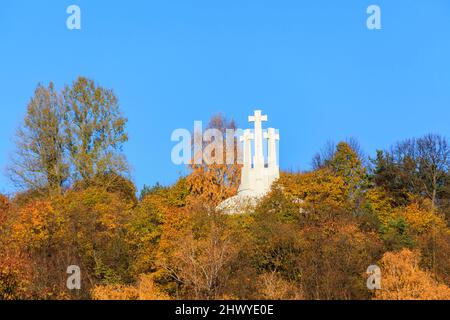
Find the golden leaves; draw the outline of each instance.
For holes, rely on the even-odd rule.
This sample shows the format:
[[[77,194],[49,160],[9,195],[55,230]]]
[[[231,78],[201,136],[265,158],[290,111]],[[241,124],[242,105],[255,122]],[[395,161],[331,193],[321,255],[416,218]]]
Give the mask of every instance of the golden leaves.
[[[299,199],[303,201],[302,207],[312,215],[316,215],[320,212],[330,211],[331,212],[340,210],[344,208],[348,207],[348,189],[346,188],[344,179],[331,173],[329,170],[324,168],[311,172],[300,174],[283,174],[279,182],[282,187],[284,193],[288,195],[293,199]]]
[[[450,289],[449,287],[434,280],[430,273],[421,269],[419,265],[420,259],[420,253],[417,251],[412,251],[405,249],[399,252],[386,252],[381,260],[382,278],[381,283],[382,289],[375,292],[375,299],[380,300],[450,300]]]
[[[165,293],[161,291],[154,281],[152,276],[147,274],[142,274],[139,281],[137,286],[115,285],[110,285],[96,286],[92,291],[92,298],[95,300],[168,300],[169,298]]]
[[[64,221],[64,216],[54,209],[52,205],[49,201],[35,200],[19,210],[19,217],[17,222],[13,226],[13,234],[15,239],[24,243],[28,247],[34,247],[39,248],[48,245],[50,242],[55,241],[62,235],[61,227]]]

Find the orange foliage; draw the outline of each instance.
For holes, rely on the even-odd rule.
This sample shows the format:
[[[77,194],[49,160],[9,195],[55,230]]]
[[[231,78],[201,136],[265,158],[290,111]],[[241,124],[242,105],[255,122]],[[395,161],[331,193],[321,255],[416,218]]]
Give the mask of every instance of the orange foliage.
[[[7,215],[7,211],[8,211],[10,206],[8,198],[3,195],[0,194],[0,226],[5,222]]]
[[[230,197],[235,195],[238,189],[240,181],[239,177],[240,175],[240,169],[238,165],[225,165],[213,164],[215,165],[201,166],[193,166],[192,171],[187,178],[187,182],[190,194],[188,201],[193,202],[197,202],[209,203],[213,206]]]
[[[429,272],[420,269],[419,265],[420,257],[419,252],[405,249],[399,252],[389,252],[385,253],[381,261],[382,277],[381,283],[382,287],[381,290],[377,290],[375,294],[375,299],[382,300],[450,300],[450,287],[435,281]]]
[[[258,284],[258,288],[261,299],[274,300],[304,300],[303,291],[292,283],[287,281],[280,277],[277,273],[273,272],[269,272],[261,275],[257,278]]]
[[[159,276],[168,278],[174,281],[170,290],[177,290],[176,286],[180,284],[182,292],[178,292],[190,298],[214,298],[223,297],[224,280],[228,274],[230,266],[237,255],[238,249],[233,243],[233,232],[225,222],[227,217],[208,211],[197,211],[189,212],[183,210],[177,215],[172,215],[165,223],[163,227],[163,233],[157,255],[157,262],[160,269]]]
[[[31,286],[33,273],[32,264],[29,257],[17,250],[12,250],[8,248],[4,248],[0,260],[0,300],[6,300],[27,299],[32,298],[33,294]]]
[[[223,135],[223,150],[228,150],[230,146],[233,149],[234,157],[233,163],[228,163],[226,152],[220,152],[213,148],[211,156],[215,159],[214,164],[206,163],[205,162],[202,154],[195,154],[193,160],[201,159],[201,161],[194,161],[190,167],[191,171],[186,180],[188,189],[190,194],[188,198],[188,202],[198,202],[210,204],[213,208],[224,200],[236,194],[240,183],[240,179],[241,165],[237,164],[238,146],[238,142],[236,137],[233,138],[234,140],[228,142],[232,144],[227,147],[226,134],[227,129],[237,129],[234,120],[228,120],[221,114],[217,114],[212,116],[209,122],[208,129],[217,129],[219,133]],[[211,146],[204,142],[203,149],[204,153]]]
[[[15,239],[24,243],[29,248],[40,248],[58,241],[58,237],[62,236],[62,232],[61,227],[64,221],[64,217],[57,212],[49,201],[36,200],[31,202],[19,210],[19,214],[18,221],[13,226],[13,235]]]
[[[320,169],[315,171],[301,174],[283,174],[278,183],[281,187],[283,192],[295,200],[298,199],[303,201],[302,206],[310,216],[316,217],[324,212],[336,212],[348,208],[348,189],[345,184],[345,180],[341,176],[337,176],[327,169]]]
[[[113,285],[109,285],[97,286],[92,290],[92,298],[95,300],[168,300],[169,298],[166,294],[161,291],[155,284],[152,276],[143,274],[145,275],[141,275],[138,286]]]
[[[91,293],[92,299],[97,300],[138,300],[138,291],[134,287],[117,284],[118,285],[111,285],[97,286],[93,289]]]
[[[392,198],[388,196],[386,192],[380,188],[374,188],[370,189],[366,192],[365,196],[364,203],[367,209],[376,216],[381,223],[387,226],[389,222],[393,217],[393,213]]]
[[[446,225],[445,220],[437,215],[435,211],[431,207],[431,200],[424,200],[425,204],[418,203],[417,201],[412,203],[405,207],[397,210],[397,214],[405,219],[409,226],[414,229],[418,233],[422,233],[427,231],[434,227],[441,229],[445,229]]]

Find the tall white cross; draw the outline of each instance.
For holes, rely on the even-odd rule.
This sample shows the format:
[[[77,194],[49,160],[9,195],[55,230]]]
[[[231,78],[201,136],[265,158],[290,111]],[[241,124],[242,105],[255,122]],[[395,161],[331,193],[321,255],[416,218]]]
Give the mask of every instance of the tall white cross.
[[[254,122],[254,132],[255,150],[254,159],[253,163],[255,168],[263,168],[264,164],[263,145],[262,146],[263,141],[262,122],[268,120],[266,115],[262,115],[262,110],[256,110],[253,116],[249,116],[249,122]]]
[[[243,162],[244,168],[250,168],[251,166],[251,141],[254,137],[254,136],[250,131],[250,129],[246,129],[243,134],[240,138],[240,141],[243,142]]]
[[[267,132],[264,134],[264,138],[268,139],[268,164],[269,168],[274,168],[276,165],[276,140],[280,140],[280,136],[276,131],[274,128],[269,128]]]

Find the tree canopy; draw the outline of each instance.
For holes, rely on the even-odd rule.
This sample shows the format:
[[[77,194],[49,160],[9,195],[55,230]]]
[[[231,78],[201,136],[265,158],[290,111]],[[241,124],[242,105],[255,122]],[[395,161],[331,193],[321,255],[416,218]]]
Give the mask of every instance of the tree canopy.
[[[216,210],[217,203],[237,193],[241,169],[238,163],[212,165],[204,162],[189,166],[189,172],[171,185],[145,186],[138,196],[134,182],[129,179],[122,146],[127,140],[126,122],[113,91],[102,87],[91,80],[81,77],[58,93],[53,84],[38,86],[28,105],[24,120],[17,133],[17,150],[11,161],[10,176],[21,188],[10,196],[0,195],[0,299],[112,299],[129,300],[164,299],[450,299],[450,192],[449,149],[446,137],[430,135],[397,143],[367,161],[355,139],[331,144],[314,158],[312,170],[300,172],[283,172],[268,194],[250,211],[236,215],[226,215]],[[367,288],[367,268],[375,264],[381,269],[381,289],[372,291]],[[82,271],[80,290],[71,290],[66,286],[68,266],[77,265]],[[214,115],[209,126],[223,132],[237,125],[222,115]]]

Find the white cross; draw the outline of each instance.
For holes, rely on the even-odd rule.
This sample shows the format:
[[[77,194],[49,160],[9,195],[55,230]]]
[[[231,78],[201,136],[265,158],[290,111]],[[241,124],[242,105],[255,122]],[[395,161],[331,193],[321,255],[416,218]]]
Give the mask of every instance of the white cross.
[[[264,138],[268,139],[268,163],[269,167],[273,167],[276,166],[276,140],[280,140],[280,136],[276,131],[274,128],[269,128],[267,132],[265,133],[264,134]]]
[[[249,122],[255,122],[255,126],[260,125],[261,125],[262,121],[266,121],[268,120],[267,115],[262,115],[262,111],[261,110],[257,110],[254,112],[254,116],[249,116]]]
[[[264,138],[271,140],[280,140],[280,136],[276,131],[274,128],[269,128],[265,134],[264,132]]]
[[[240,141],[243,142],[243,161],[244,167],[249,168],[250,168],[251,164],[251,144],[249,140],[254,139],[254,135],[251,133],[249,129],[245,129],[243,134],[240,138]]]
[[[262,122],[268,120],[267,115],[262,115],[262,111],[261,110],[257,110],[254,112],[254,116],[249,116],[249,122],[254,122],[254,139],[255,143],[254,166],[257,167],[264,167],[264,161],[263,148],[262,143],[263,141]]]

